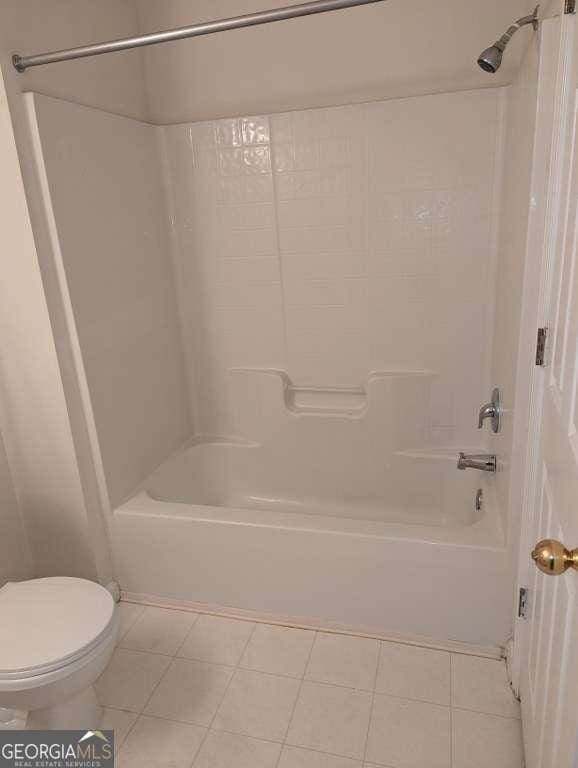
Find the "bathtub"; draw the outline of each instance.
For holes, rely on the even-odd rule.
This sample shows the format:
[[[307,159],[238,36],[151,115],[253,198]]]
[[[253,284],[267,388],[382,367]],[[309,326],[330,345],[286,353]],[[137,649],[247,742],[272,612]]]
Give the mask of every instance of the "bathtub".
[[[492,483],[475,471],[458,472],[454,455],[446,451],[399,456],[397,503],[389,505],[355,497],[361,489],[352,489],[346,501],[339,492],[332,497],[323,494],[323,472],[312,472],[291,492],[291,482],[277,485],[268,469],[274,459],[262,446],[222,440],[193,442],[159,468],[136,494],[113,513],[113,538],[118,576],[124,590],[151,598],[188,603],[208,603],[272,614],[336,622],[351,628],[387,634],[409,634],[493,646],[504,643],[510,623],[511,601],[507,559]],[[431,493],[410,493],[408,506],[402,507],[400,500],[405,483],[412,477],[419,488],[431,487]],[[482,509],[475,509],[474,498],[479,487],[483,489]],[[312,490],[318,480],[318,494]]]
[[[372,374],[363,390],[348,390],[295,388],[284,372],[243,369],[230,371],[238,411],[231,430],[235,437],[197,437],[168,459],[112,514],[112,539],[118,578],[124,591],[167,602],[202,603],[272,615],[294,617],[382,634],[425,636],[440,641],[452,640],[495,647],[505,642],[511,623],[512,581],[494,490],[495,478],[488,473],[457,470],[457,448],[434,447],[428,439],[429,390],[433,375],[427,372],[389,372]],[[459,447],[476,453],[485,450],[479,445]],[[476,495],[482,489],[482,505],[476,508]]]

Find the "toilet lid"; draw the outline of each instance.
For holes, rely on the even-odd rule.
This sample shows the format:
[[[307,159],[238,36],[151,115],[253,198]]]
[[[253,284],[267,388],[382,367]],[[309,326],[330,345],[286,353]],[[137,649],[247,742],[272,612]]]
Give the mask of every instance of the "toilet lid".
[[[29,676],[61,667],[90,651],[110,629],[114,620],[115,606],[112,596],[105,588],[93,582],[77,578],[57,577],[9,583],[0,589],[0,677]]]

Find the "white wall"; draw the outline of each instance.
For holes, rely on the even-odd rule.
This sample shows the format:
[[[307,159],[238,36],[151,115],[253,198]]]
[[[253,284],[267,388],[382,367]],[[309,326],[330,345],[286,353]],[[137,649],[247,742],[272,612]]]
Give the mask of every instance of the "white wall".
[[[71,318],[78,340],[99,444],[110,503],[115,507],[191,434],[171,259],[171,251],[156,129],[144,123],[47,97],[29,95],[28,102],[37,140],[35,144],[37,163],[45,180],[44,201],[52,221],[52,246],[55,260],[62,266],[63,301],[71,303]]]
[[[93,542],[89,542],[90,523],[83,497],[83,488],[76,459],[69,418],[56,351],[56,342],[50,322],[21,176],[3,82],[0,77],[0,208],[2,212],[2,246],[0,253],[0,338],[0,380],[2,388],[2,420],[5,445],[16,491],[29,539],[34,570],[37,575],[69,574],[95,578],[100,569],[105,579],[110,577],[110,561],[105,547],[97,554],[93,545],[98,539],[98,525],[95,526]]]
[[[123,0],[42,0],[6,0],[0,6],[0,62],[3,76],[0,85],[0,200],[3,224],[0,257],[0,352],[6,450],[31,549],[34,572],[38,576],[58,574],[76,575],[108,581],[112,576],[112,563],[96,487],[97,480],[73,368],[72,357],[56,280],[45,257],[48,237],[38,202],[40,195],[30,163],[32,153],[21,92],[31,86],[43,91],[141,116],[146,108],[139,53],[40,68],[20,76],[10,64],[13,52],[34,52],[134,32],[133,6]]]
[[[16,53],[24,55],[65,48],[104,40],[133,35],[139,30],[134,0],[26,0],[3,0],[0,9],[0,42],[2,67],[8,82],[7,87],[12,109],[19,109],[15,103],[21,91],[34,91],[129,116],[144,119],[147,113],[146,93],[143,69],[142,50],[137,50],[33,68],[20,75],[11,65],[11,54]]]
[[[164,129],[168,174],[171,183],[182,303],[186,306],[185,342],[194,365],[189,378],[195,382],[197,428],[204,433],[230,433],[234,396],[226,370],[241,366],[284,369],[298,386],[361,387],[373,370],[435,371],[428,438],[437,445],[479,445],[476,423],[478,406],[489,397],[496,194],[500,184],[503,89],[494,89],[388,101],[365,105],[173,126]]]
[[[0,433],[0,587],[7,581],[22,579],[31,575],[31,566],[27,540],[20,515],[14,487],[11,476],[3,440]]]
[[[540,14],[541,18],[549,18],[553,16],[558,15],[564,12],[565,4],[566,0],[549,0],[546,2],[541,4],[540,10]]]
[[[147,48],[144,52],[150,115],[154,122],[170,123],[334,105],[417,94],[499,86],[511,82],[529,39],[529,30],[524,30],[512,41],[500,72],[493,77],[482,72],[475,63],[479,53],[493,42],[515,19],[530,12],[533,4],[523,0],[393,0],[375,5]],[[142,32],[151,31],[254,12],[281,5],[295,5],[301,0],[195,0],[135,0]]]

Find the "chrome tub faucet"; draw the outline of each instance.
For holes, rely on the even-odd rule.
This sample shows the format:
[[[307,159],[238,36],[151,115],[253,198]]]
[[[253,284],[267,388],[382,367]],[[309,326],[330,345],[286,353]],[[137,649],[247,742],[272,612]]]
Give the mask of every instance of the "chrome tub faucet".
[[[495,455],[485,454],[467,455],[462,452],[460,452],[458,459],[457,468],[460,470],[464,470],[468,468],[495,473],[497,468],[497,460]]]

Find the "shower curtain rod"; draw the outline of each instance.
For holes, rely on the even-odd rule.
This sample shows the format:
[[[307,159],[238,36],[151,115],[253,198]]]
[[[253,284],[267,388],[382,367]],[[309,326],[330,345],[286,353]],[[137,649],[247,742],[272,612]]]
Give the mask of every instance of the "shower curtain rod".
[[[203,23],[185,27],[73,48],[27,56],[13,55],[12,60],[14,67],[20,72],[24,72],[27,68],[53,63],[94,56],[193,37],[280,21],[380,2],[385,0],[315,0],[315,1],[288,7],[279,8],[226,19]]]

